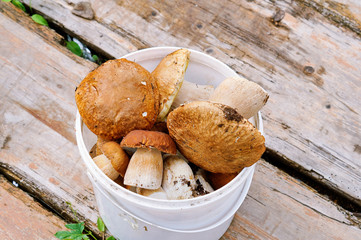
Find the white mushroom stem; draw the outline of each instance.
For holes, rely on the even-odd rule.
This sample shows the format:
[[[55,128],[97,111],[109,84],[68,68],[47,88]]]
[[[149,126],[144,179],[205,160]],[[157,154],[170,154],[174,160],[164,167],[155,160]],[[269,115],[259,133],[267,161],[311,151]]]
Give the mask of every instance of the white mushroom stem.
[[[141,195],[156,199],[168,199],[166,194],[162,187],[159,188],[154,190],[152,189],[136,188],[136,192]]]
[[[124,177],[124,184],[126,185],[144,188],[147,189],[158,189],[161,185],[162,178],[163,174],[163,161],[162,156],[160,151],[155,148],[149,148],[151,149],[143,148],[139,148],[133,155],[130,160],[129,164]]]
[[[208,101],[210,97],[214,90],[214,87],[211,85],[200,85],[195,83],[189,82],[184,80],[182,86],[179,91],[175,99],[174,100],[171,108],[174,109],[178,107],[183,104],[194,101]]]
[[[163,177],[162,186],[167,195],[168,199],[172,200],[179,199],[187,199],[192,198],[193,194],[193,190],[195,183],[194,176],[192,170],[185,160],[184,160],[178,156],[173,155],[166,158],[164,164],[164,170]]]
[[[101,169],[103,173],[111,179],[114,180],[118,178],[119,177],[119,173],[116,171],[112,165],[110,160],[103,154],[99,155],[94,158],[93,159],[96,165]]]
[[[206,194],[214,191],[211,185],[206,181],[206,177],[205,172],[203,169],[199,169],[196,173],[195,176],[195,180],[196,186],[194,190],[194,195],[197,196],[205,195]]]
[[[260,86],[256,83],[240,77],[231,77],[226,79],[216,88],[212,94],[209,99],[210,101],[227,105],[233,108],[242,116],[247,119],[257,114],[257,113],[266,103],[269,97],[268,93]]]

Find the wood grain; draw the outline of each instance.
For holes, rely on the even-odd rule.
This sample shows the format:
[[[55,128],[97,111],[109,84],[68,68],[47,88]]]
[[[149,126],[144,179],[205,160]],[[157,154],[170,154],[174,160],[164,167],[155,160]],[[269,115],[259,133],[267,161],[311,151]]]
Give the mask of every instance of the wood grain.
[[[82,163],[75,144],[74,127],[76,109],[74,97],[74,90],[83,77],[96,65],[72,54],[65,48],[59,45],[57,41],[53,41],[51,46],[38,32],[43,31],[44,27],[36,24],[29,17],[12,7],[7,3],[1,2],[0,8],[8,13],[0,15],[0,34],[2,38],[0,49],[1,54],[0,61],[0,121],[0,160],[0,166],[6,169],[19,179],[19,184],[23,184],[32,189],[32,193],[54,208],[59,214],[70,219],[74,216],[65,202],[70,202],[79,212],[80,216],[87,215],[89,229],[96,230],[95,224],[97,215],[92,188],[85,174],[85,167]],[[53,32],[45,29],[45,33],[52,39]],[[7,16],[18,14],[16,22]],[[38,27],[37,31],[32,30]]]
[[[361,107],[359,103],[361,99],[361,84],[359,63],[361,59],[361,42],[357,32],[339,23],[312,5],[317,4],[327,9],[346,21],[358,22],[359,3],[352,0],[349,7],[340,1],[294,1],[243,1],[239,2],[227,0],[213,2],[205,1],[184,1],[180,4],[159,1],[145,2],[144,1],[91,1],[96,15],[95,32],[101,31],[97,24],[112,30],[127,42],[132,42],[132,46],[118,42],[113,47],[130,51],[139,48],[167,45],[187,47],[206,52],[229,65],[241,75],[258,83],[270,93],[270,100],[263,110],[267,146],[269,151],[279,156],[289,165],[301,170],[308,175],[361,205],[361,198],[360,153]],[[73,19],[68,9],[70,5],[64,1],[39,0],[32,2],[33,6],[56,21],[61,22],[60,15]],[[81,35],[88,41],[92,41],[111,56],[119,57],[121,53],[114,54],[100,45],[100,39],[96,35]],[[77,24],[68,24],[67,29],[76,33],[85,26],[82,19],[76,19]],[[277,24],[271,21],[278,11],[284,11],[284,15]]]
[[[0,204],[1,208],[0,215],[0,235],[2,240],[25,240],[48,239],[46,240],[57,239],[54,235],[57,231],[62,231],[66,230],[65,225],[66,224],[62,219],[43,207],[30,196],[10,183],[0,174]]]
[[[274,167],[266,162],[261,161],[257,165],[254,178],[246,200],[238,211],[229,229],[222,239],[306,239],[361,239],[360,230],[360,220],[347,213],[343,214],[339,207],[328,200],[314,193],[309,187]],[[259,225],[254,223],[261,223],[262,227]]]
[[[98,214],[92,189],[85,173],[86,169],[80,158],[74,139],[74,122],[76,109],[74,101],[74,88],[88,72],[94,68],[93,64],[75,56],[69,57],[66,49],[59,46],[58,42],[51,43],[27,26],[43,28],[27,20],[16,21],[9,17],[16,10],[11,7],[8,14],[0,13],[0,34],[2,38],[0,46],[0,77],[1,81],[0,96],[0,171],[8,177],[14,179],[23,188],[31,193],[67,219],[72,218],[72,213],[65,203],[67,201],[71,202],[81,218],[91,230],[96,231],[95,225]],[[349,212],[344,210],[327,199],[314,192],[313,190],[267,163],[261,161],[258,165],[249,194],[223,239],[309,239],[315,234],[321,239],[341,239],[345,236],[349,239],[361,239],[360,221]],[[0,2],[0,9],[4,9],[6,3]],[[32,224],[25,221],[24,224]]]

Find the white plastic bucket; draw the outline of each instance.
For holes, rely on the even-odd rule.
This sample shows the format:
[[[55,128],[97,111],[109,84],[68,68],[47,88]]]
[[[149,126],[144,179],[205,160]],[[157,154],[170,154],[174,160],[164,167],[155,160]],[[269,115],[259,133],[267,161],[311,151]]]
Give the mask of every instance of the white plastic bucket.
[[[162,238],[183,239],[218,239],[227,229],[235,213],[243,201],[248,192],[253,175],[255,165],[244,169],[230,183],[214,192],[197,198],[182,200],[164,200],[148,198],[130,191],[120,186],[107,177],[95,164],[89,155],[89,151],[96,142],[96,137],[83,123],[78,112],[76,122],[76,137],[81,156],[87,167],[88,173],[93,185],[100,213],[111,233],[121,239],[158,239],[163,233]],[[227,77],[238,76],[235,72],[223,63],[212,57],[198,51],[190,50],[191,54],[185,80],[200,84],[210,84],[216,86]],[[163,57],[180,48],[170,47],[158,47],[141,50],[129,54],[123,57],[138,63],[150,71],[154,69]],[[249,120],[263,133],[263,127],[261,115],[259,114]],[[140,223],[138,231],[133,231],[134,223],[124,220],[125,214]]]
[[[224,216],[216,223],[210,226],[199,229],[191,230],[179,230],[170,228],[166,228],[151,222],[148,222],[129,212],[123,208],[112,199],[93,178],[88,172],[88,176],[92,183],[96,198],[100,214],[108,229],[114,236],[120,239],[145,240],[145,239],[156,240],[162,239],[183,240],[185,239],[190,240],[199,240],[203,239],[212,240],[217,240],[226,232],[236,212],[247,194],[245,190],[249,188],[252,179],[247,177],[246,183],[241,192],[236,203],[232,207],[230,211],[226,212]]]

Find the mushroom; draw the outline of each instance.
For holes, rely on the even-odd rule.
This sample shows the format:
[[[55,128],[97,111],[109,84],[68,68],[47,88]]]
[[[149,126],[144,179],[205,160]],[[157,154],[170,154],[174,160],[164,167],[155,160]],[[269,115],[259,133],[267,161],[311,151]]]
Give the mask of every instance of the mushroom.
[[[94,144],[89,153],[92,158],[96,158],[94,157],[98,156],[102,154],[101,148],[104,143],[108,142],[109,141],[105,140],[98,136],[97,138],[97,142]]]
[[[137,193],[141,195],[156,199],[168,199],[166,194],[162,187],[159,188],[154,190],[153,189],[149,189],[139,188],[137,186],[136,191]]]
[[[134,130],[121,140],[121,146],[126,147],[137,148],[136,152],[132,155],[126,172],[124,178],[124,184],[127,185],[139,187],[147,189],[157,189],[161,186],[163,171],[163,161],[161,152],[176,154],[176,145],[168,134],[160,132],[141,130]]]
[[[102,150],[101,150],[103,145],[107,142],[109,141],[107,140],[106,140],[98,136],[97,138],[96,147],[96,155],[98,155],[102,154]]]
[[[181,199],[187,199],[192,198],[193,194],[193,190],[195,186],[195,181],[194,176],[192,170],[186,161],[180,157],[176,155],[172,156],[167,156],[164,161],[164,170],[163,177],[162,186],[167,195],[168,199],[172,200]]]
[[[211,172],[220,173],[234,173],[239,172],[245,167],[250,166],[259,160],[265,149],[265,140],[261,133],[246,119],[236,112],[236,110],[226,105],[204,101],[194,101],[174,110],[168,115],[167,124],[169,134],[177,143],[178,149],[185,158],[199,167]]]
[[[97,154],[97,144],[94,144],[92,148],[90,149],[89,154],[91,158],[95,158],[97,156],[101,154]]]
[[[158,85],[160,96],[160,106],[159,110],[158,121],[163,121],[166,117],[175,98],[178,92],[181,87],[184,80],[184,76],[189,62],[190,51],[186,49],[180,49],[165,56],[151,74],[155,79]]]
[[[182,86],[173,102],[172,107],[170,108],[174,109],[186,103],[194,101],[208,101],[211,95],[214,91],[214,86],[210,85],[202,85],[191,82],[184,80]]]
[[[99,155],[94,158],[93,159],[95,163],[110,179],[115,180],[121,175],[122,177],[125,175],[125,171],[127,168],[129,162],[129,158],[128,156],[120,146],[117,142],[110,141],[103,144],[101,149],[103,154]]]
[[[159,91],[154,78],[150,72],[137,63],[123,59],[109,60],[88,74],[82,81],[77,88],[75,94],[75,98],[78,109],[84,123],[92,132],[103,139],[114,141],[120,139],[132,130],[139,129],[150,130],[156,121],[159,111]]]
[[[97,166],[101,169],[101,171],[113,181],[119,177],[119,173],[116,171],[112,165],[110,160],[103,154],[96,156],[93,160]]]
[[[266,103],[269,97],[268,93],[260,86],[256,83],[241,77],[230,77],[221,82],[219,86],[215,89],[212,95],[210,96],[209,101],[223,104],[229,106],[233,108],[241,115],[245,118],[248,119],[256,114]]]
[[[193,192],[193,196],[195,196],[195,197],[204,195],[214,191],[211,185],[206,180],[206,173],[204,169],[198,169],[195,175],[195,187]]]
[[[239,174],[237,173],[217,173],[207,172],[206,175],[210,183],[215,190],[216,190],[222,187],[227,184],[232,180]]]

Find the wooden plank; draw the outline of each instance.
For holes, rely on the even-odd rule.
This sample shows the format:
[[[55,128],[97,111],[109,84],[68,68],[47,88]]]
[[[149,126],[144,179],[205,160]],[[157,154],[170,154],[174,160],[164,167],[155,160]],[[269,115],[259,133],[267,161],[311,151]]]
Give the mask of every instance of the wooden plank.
[[[14,8],[8,3],[1,2],[0,7],[6,14],[0,13],[0,34],[2,38],[0,46],[0,83],[1,87],[0,92],[0,135],[1,149],[0,154],[1,166],[11,172],[19,179],[24,186],[31,189],[33,194],[55,209],[59,214],[70,219],[74,216],[65,202],[71,202],[78,211],[80,216],[86,216],[89,228],[97,232],[95,223],[98,216],[91,186],[84,172],[85,167],[82,162],[75,144],[74,127],[76,108],[74,98],[74,89],[85,75],[97,65],[71,54],[66,49],[53,40],[52,46],[49,41],[44,41],[42,36],[37,33],[43,31],[51,40],[54,36],[54,32],[34,23],[31,18]],[[10,15],[16,16],[16,22],[9,18]],[[38,32],[32,29],[38,27]]]
[[[1,82],[0,129],[0,171],[14,179],[23,187],[64,216],[69,218],[73,215],[66,206],[65,201],[71,202],[81,218],[91,230],[96,231],[95,222],[98,214],[92,189],[85,173],[85,167],[81,160],[73,138],[69,135],[74,130],[71,122],[75,119],[74,86],[94,66],[83,59],[69,58],[64,49],[42,40],[40,36],[22,25],[25,21],[14,21],[0,12],[0,34],[3,38],[0,50],[3,54],[0,60],[0,79],[7,79]],[[336,239],[345,236],[351,239],[358,239],[361,234],[358,221],[351,213],[340,208],[308,187],[265,162],[261,161],[258,165],[249,194],[223,239],[240,239],[244,238],[263,239],[308,239],[311,232],[323,239]],[[13,52],[5,50],[16,43],[16,58]],[[59,128],[58,122],[64,122]],[[36,23],[28,22],[29,26]],[[4,3],[0,3],[0,7],[2,8]],[[36,44],[36,48],[29,47]],[[60,89],[57,84],[63,85]]]
[[[313,192],[308,186],[291,177],[273,166],[261,160],[257,166],[252,184],[247,197],[235,216],[235,218],[227,232],[222,239],[306,239],[361,239],[360,220],[348,213],[343,211],[335,204]]]
[[[66,230],[65,225],[66,223],[59,217],[43,207],[30,196],[10,183],[0,174],[0,204],[1,208],[0,215],[0,235],[2,240],[18,240],[41,239],[48,239],[46,240],[57,239],[54,235],[57,231]]]
[[[301,4],[305,4],[307,6],[311,7],[327,18],[333,21],[342,26],[350,29],[356,33],[361,36],[361,6],[359,0],[346,0],[348,1],[342,0],[298,0]]]
[[[361,205],[361,177],[358,170],[361,166],[360,158],[361,150],[360,134],[361,124],[361,111],[360,78],[361,42],[357,34],[344,27],[338,28],[339,23],[327,18],[306,3],[311,1],[245,1],[237,2],[228,0],[214,2],[204,1],[184,1],[176,6],[162,1],[154,1],[150,4],[142,1],[91,1],[98,23],[119,33],[127,41],[142,40],[133,45],[138,48],[152,46],[169,45],[188,47],[206,52],[229,65],[241,75],[262,85],[270,94],[270,100],[262,112],[265,123],[266,142],[269,152],[277,155],[290,165],[301,170],[306,174],[323,183]],[[59,22],[58,14],[72,19],[67,2],[60,0],[52,1],[40,0],[31,2],[35,8]],[[280,9],[285,11],[285,15],[277,26],[270,20]],[[78,32],[84,25],[68,23],[69,31]],[[82,35],[89,41],[99,42],[99,38]],[[358,2],[352,1],[349,9],[357,9]],[[119,47],[130,51],[134,50],[119,42]],[[343,12],[334,10],[338,15],[343,16]],[[118,58],[119,54],[107,53]]]

